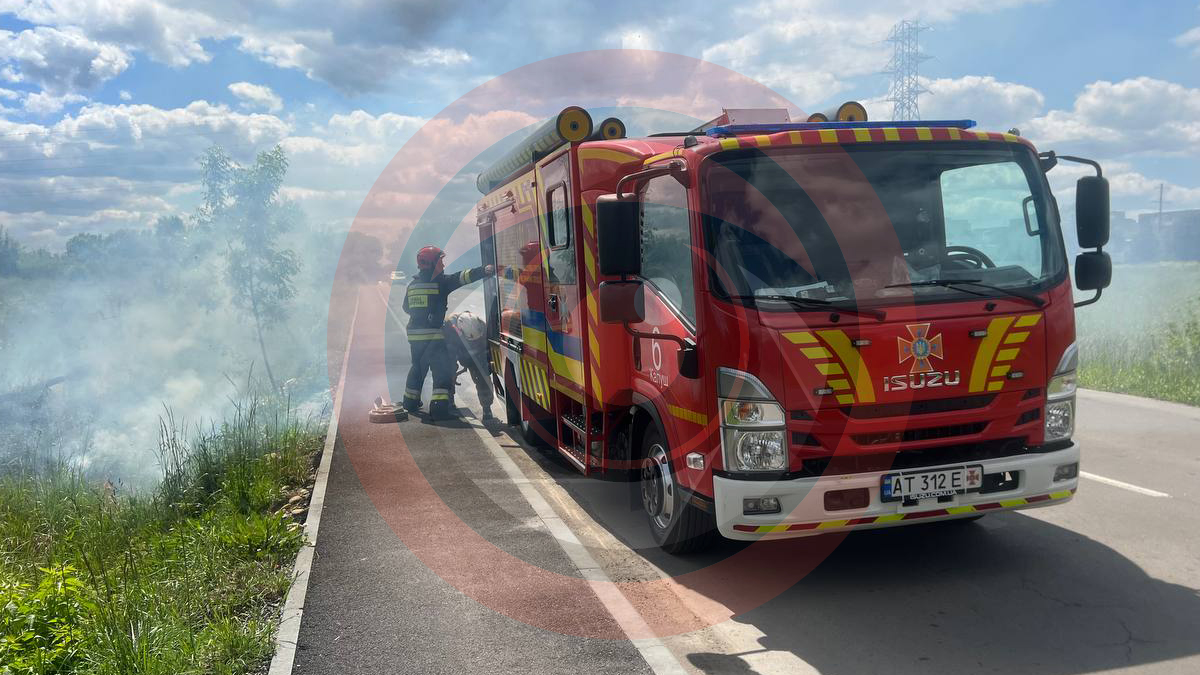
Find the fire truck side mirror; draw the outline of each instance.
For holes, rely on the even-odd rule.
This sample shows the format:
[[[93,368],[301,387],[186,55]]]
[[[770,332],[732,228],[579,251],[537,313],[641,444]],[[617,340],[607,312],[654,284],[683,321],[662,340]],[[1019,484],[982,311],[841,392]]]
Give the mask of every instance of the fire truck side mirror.
[[[680,348],[678,352],[678,366],[680,376],[690,379],[695,379],[699,377],[699,360],[697,347],[693,344],[689,344],[688,346]]]
[[[640,203],[635,195],[623,195],[611,194],[598,197],[596,203],[596,217],[598,248],[598,262],[599,270],[602,275],[639,275],[641,271]]]
[[[598,298],[600,321],[606,323],[639,323],[645,320],[645,311],[644,287],[642,281],[610,281],[600,283],[598,290]]]
[[[1085,176],[1078,179],[1076,194],[1076,227],[1079,246],[1084,249],[1099,249],[1108,242],[1110,231],[1110,210],[1109,187],[1108,180],[1100,176]]]

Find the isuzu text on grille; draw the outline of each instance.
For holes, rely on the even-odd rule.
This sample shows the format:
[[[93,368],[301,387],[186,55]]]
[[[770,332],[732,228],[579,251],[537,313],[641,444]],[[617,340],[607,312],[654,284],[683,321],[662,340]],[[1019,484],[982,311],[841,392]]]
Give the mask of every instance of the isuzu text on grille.
[[[959,385],[961,380],[960,370],[946,371],[900,375],[887,376],[883,377],[883,391],[899,391],[910,389],[928,388]]]

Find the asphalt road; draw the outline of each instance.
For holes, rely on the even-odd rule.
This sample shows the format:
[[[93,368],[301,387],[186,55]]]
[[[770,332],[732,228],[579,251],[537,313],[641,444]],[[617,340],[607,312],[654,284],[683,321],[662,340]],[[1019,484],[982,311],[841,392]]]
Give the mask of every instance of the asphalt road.
[[[408,356],[383,301],[384,287],[363,289],[351,348],[339,429],[296,656],[295,673],[588,673],[592,672],[793,673],[1200,673],[1200,510],[1198,504],[1200,410],[1108,394],[1081,392],[1077,438],[1083,444],[1085,474],[1076,499],[1064,505],[956,523],[751,545],[728,543],[701,558],[675,559],[651,548],[629,485],[582,478],[550,452],[526,447],[501,425],[486,428],[473,418],[438,426],[416,418],[397,425],[368,425],[365,414],[375,396],[402,391]],[[478,414],[469,377],[461,377],[460,402]],[[478,294],[465,296],[462,304],[478,309]]]

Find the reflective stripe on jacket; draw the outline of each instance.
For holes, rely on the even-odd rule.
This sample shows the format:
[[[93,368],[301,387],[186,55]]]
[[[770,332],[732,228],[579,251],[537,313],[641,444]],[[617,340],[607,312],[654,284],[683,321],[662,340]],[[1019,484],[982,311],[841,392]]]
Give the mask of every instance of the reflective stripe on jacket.
[[[447,311],[447,299],[449,294],[462,286],[484,278],[484,267],[481,266],[452,274],[441,274],[431,278],[428,271],[422,271],[419,277],[407,286],[402,308],[409,314],[408,333],[410,340],[430,340],[443,339],[442,329]]]

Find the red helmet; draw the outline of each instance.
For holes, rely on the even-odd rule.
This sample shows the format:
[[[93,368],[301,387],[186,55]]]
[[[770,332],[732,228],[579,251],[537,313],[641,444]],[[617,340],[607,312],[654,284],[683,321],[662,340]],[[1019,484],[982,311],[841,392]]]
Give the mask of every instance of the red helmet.
[[[419,250],[417,254],[417,262],[419,269],[433,269],[436,267],[438,260],[445,256],[444,252],[439,248],[432,246],[426,246]]]

